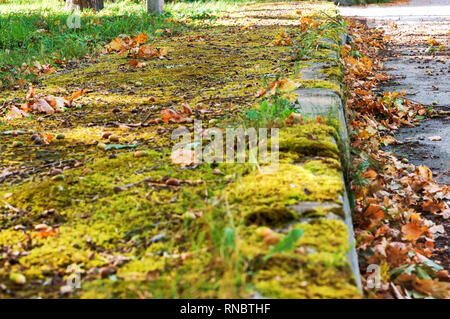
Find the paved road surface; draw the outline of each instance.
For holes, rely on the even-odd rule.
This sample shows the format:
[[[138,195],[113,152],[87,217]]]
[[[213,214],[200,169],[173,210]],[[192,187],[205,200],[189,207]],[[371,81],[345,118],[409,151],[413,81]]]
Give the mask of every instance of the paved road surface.
[[[450,111],[450,58],[450,0],[413,0],[406,4],[383,6],[351,7],[341,7],[341,14],[366,20],[369,26],[384,29],[387,35],[391,35],[391,43],[385,53],[389,59],[384,63],[385,71],[392,77],[391,81],[385,84],[382,90],[387,91],[407,91],[406,97],[422,104],[432,106],[443,113],[442,117],[425,120],[419,127],[401,129],[396,138],[405,143],[388,149],[401,156],[405,156],[415,165],[426,165],[432,169],[435,181],[450,185],[450,113],[444,113]],[[447,235],[439,237],[436,242],[436,247],[443,249],[435,255],[433,259],[438,259],[445,268],[449,269],[450,252],[448,246],[448,241],[450,229],[449,219],[438,222],[444,225]],[[444,51],[426,52],[428,47],[427,38],[433,38],[448,49]],[[440,136],[442,140],[433,142],[427,139],[432,136]],[[435,219],[434,215],[430,215],[426,218]]]
[[[446,112],[450,111],[450,0],[413,0],[407,3],[398,5],[355,7],[341,7],[340,11],[343,16],[350,16],[365,19],[369,26],[384,29],[386,34],[390,35],[392,42],[387,51],[388,60],[384,64],[386,71],[393,79],[383,87],[383,91],[407,91],[406,97],[421,104],[433,106],[438,110]],[[450,184],[450,115],[448,114],[436,119],[425,120],[420,127],[401,129],[396,138],[406,143],[391,150],[407,158],[416,165],[424,164],[432,169],[436,180],[443,183]],[[441,44],[447,47],[446,51],[424,52],[428,47],[427,38],[434,38]],[[442,140],[432,142],[427,139],[432,136],[441,136]]]

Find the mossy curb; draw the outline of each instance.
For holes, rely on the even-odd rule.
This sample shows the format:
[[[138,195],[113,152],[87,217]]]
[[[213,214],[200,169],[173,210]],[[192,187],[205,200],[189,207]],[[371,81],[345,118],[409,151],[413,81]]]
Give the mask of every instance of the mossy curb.
[[[347,132],[346,114],[341,91],[325,88],[319,88],[300,88],[294,91],[297,95],[298,112],[307,118],[314,118],[318,116],[327,118],[329,123],[334,127],[338,135],[337,142],[333,141],[339,150],[339,156],[345,170],[346,163],[349,158],[348,131]],[[355,246],[355,239],[353,233],[353,227],[351,207],[344,176],[344,170],[341,170],[340,177],[343,183],[342,208],[349,235],[348,239],[350,248],[347,254],[348,259],[353,271],[357,285],[361,290],[361,282],[357,256]],[[347,37],[347,33],[340,33],[336,42],[340,44],[335,48],[336,52],[336,56],[339,56],[339,46],[345,44]],[[324,68],[325,64],[319,64],[319,67],[314,69],[318,78],[322,78],[322,74],[326,74],[326,70],[322,71],[320,67]],[[345,84],[341,83],[342,77],[338,75],[335,79],[339,84],[341,88]],[[309,77],[313,76],[310,72]]]
[[[271,298],[359,298],[360,294],[346,254],[350,251],[347,202],[342,172],[345,166],[342,160],[341,131],[346,125],[336,117],[324,114],[319,118],[304,116],[304,121],[280,128],[280,158],[278,170],[270,172],[251,163],[205,163],[181,167],[171,163],[172,131],[182,125],[192,128],[192,123],[162,123],[160,111],[169,108],[179,110],[182,103],[189,103],[194,119],[202,119],[206,127],[236,124],[239,114],[248,111],[258,103],[255,93],[265,86],[264,77],[291,76],[295,62],[286,59],[291,53],[291,46],[272,46],[280,33],[281,26],[291,34],[293,42],[302,40],[298,11],[305,17],[323,22],[323,36],[334,41],[325,41],[310,60],[323,62],[326,70],[318,70],[320,77],[298,78],[303,90],[332,92],[332,99],[341,99],[341,88],[336,52],[340,37],[337,26],[319,14],[322,9],[333,15],[334,6],[328,2],[280,2],[275,4],[257,3],[220,21],[223,25],[202,27],[190,33],[158,40],[157,45],[171,48],[167,59],[149,59],[147,68],[132,68],[127,57],[112,54],[99,57],[97,63],[49,78],[36,89],[40,94],[68,95],[81,89],[89,89],[89,93],[77,100],[80,106],[51,116],[36,114],[34,119],[20,119],[2,124],[2,132],[27,131],[23,134],[4,134],[0,143],[3,161],[21,168],[4,175],[5,182],[0,185],[0,200],[5,212],[0,235],[0,247],[8,256],[0,261],[0,281],[5,282],[8,290],[0,290],[0,296],[32,297],[113,298],[244,298],[261,295]],[[73,267],[80,269],[82,289],[63,294],[59,288],[70,278]],[[35,144],[32,135],[44,131],[65,136],[48,144]],[[285,250],[274,250],[274,245],[300,229],[304,233]],[[28,280],[19,287],[8,279],[11,273],[21,273]],[[1,98],[10,101],[26,94],[25,88],[22,92],[1,92]],[[278,16],[290,16],[279,24],[270,14]],[[104,147],[118,144],[127,148]],[[315,36],[320,34],[309,27]]]

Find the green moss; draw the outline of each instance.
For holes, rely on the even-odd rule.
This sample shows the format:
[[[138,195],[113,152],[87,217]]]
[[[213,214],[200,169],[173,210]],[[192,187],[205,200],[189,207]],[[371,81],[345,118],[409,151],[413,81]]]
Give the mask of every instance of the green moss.
[[[329,267],[309,261],[305,262],[300,262],[294,266],[288,267],[284,265],[289,265],[286,260],[281,259],[279,264],[268,269],[259,271],[254,278],[254,283],[257,290],[264,296],[272,298],[295,299],[301,298],[314,299],[339,299],[360,298],[360,293],[353,283],[349,273],[348,267]]]
[[[333,128],[324,124],[310,123],[311,124],[299,125],[295,125],[291,127],[287,127],[280,130],[279,141],[279,149],[283,152],[293,152],[301,155],[312,156],[321,156],[334,158],[338,159],[339,150],[335,143],[332,142],[332,136],[336,134]]]
[[[342,71],[340,66],[329,66],[320,71],[321,72],[328,76],[331,79],[336,81],[341,82],[343,77]]]
[[[336,52],[339,52],[340,48],[340,46],[338,44],[334,43],[330,43],[326,41],[319,41],[319,46],[325,48],[329,49]]]
[[[341,220],[327,219],[319,219],[307,224],[301,223],[294,226],[304,229],[305,231],[304,235],[299,239],[299,244],[305,247],[311,248],[318,252],[328,252],[326,253],[345,252],[348,248],[348,233],[346,225]]]
[[[323,88],[332,89],[336,91],[340,96],[341,93],[341,88],[339,84],[330,81],[324,80],[300,80],[300,82],[304,88]]]
[[[258,234],[256,226],[251,226],[242,234],[244,239],[241,244],[242,251],[252,259],[252,268],[253,272],[252,281],[256,288],[263,296],[271,298],[359,298],[360,294],[354,283],[352,272],[345,258],[345,254],[348,248],[348,233],[345,225],[342,221],[322,219],[307,223],[299,223],[291,226],[305,230],[304,234],[296,243],[297,248],[291,251],[276,254],[266,262],[262,262],[262,257],[268,253],[269,247]]]
[[[284,59],[291,48],[270,46],[280,30],[280,21],[263,18],[278,6],[293,9],[288,3],[254,5],[251,19],[220,20],[216,26],[208,25],[192,32],[155,41],[156,47],[169,47],[168,59],[149,59],[147,68],[134,68],[128,65],[128,58],[113,54],[98,57],[98,61],[68,72],[54,75],[42,81],[36,93],[67,96],[85,87],[90,91],[78,100],[79,107],[49,116],[35,115],[34,119],[20,119],[0,124],[0,131],[23,130],[23,135],[1,135],[2,165],[20,168],[24,173],[13,176],[0,185],[0,205],[4,201],[14,209],[6,207],[0,237],[1,250],[21,252],[13,263],[0,258],[0,279],[19,297],[60,297],[58,285],[44,287],[41,283],[57,276],[67,280],[68,266],[76,264],[82,269],[82,288],[69,297],[98,298],[243,298],[256,288],[265,295],[275,297],[305,297],[352,296],[354,285],[341,255],[345,248],[344,224],[328,220],[298,224],[307,231],[297,244],[296,250],[275,255],[263,264],[262,257],[271,249],[258,234],[258,224],[276,225],[275,233],[280,237],[303,217],[327,215],[329,210],[320,208],[300,216],[291,206],[302,201],[340,204],[339,199],[343,189],[337,147],[331,138],[337,134],[331,126],[315,123],[285,127],[280,130],[280,167],[275,173],[264,174],[247,164],[204,164],[185,169],[171,164],[172,131],[180,124],[150,124],[148,120],[161,119],[161,110],[167,108],[180,109],[180,103],[188,102],[205,127],[216,125],[222,127],[236,122],[235,114],[254,106],[254,93],[264,87],[264,75],[270,80],[281,74],[289,78],[292,73],[291,66]],[[101,136],[106,132],[119,136],[118,144],[137,143],[136,149],[102,151],[96,143],[109,143]],[[35,145],[30,138],[32,133],[64,134],[65,138],[46,145]],[[333,4],[301,3],[307,16],[324,9],[334,16]],[[7,280],[11,272],[24,273],[28,283],[19,289]],[[59,233],[44,237],[33,228],[40,223],[55,227]],[[291,19],[292,25],[284,26],[295,41],[297,17],[281,8],[284,17]],[[27,95],[25,90],[0,92],[0,102]],[[303,81],[305,87],[329,87],[338,90],[331,81]],[[106,266],[116,268],[116,275],[101,279],[97,269]],[[55,180],[49,171],[52,166],[63,169],[64,179]],[[332,51],[321,48],[316,61],[332,61],[326,55]],[[188,36],[204,35],[206,41],[189,41]],[[255,23],[249,33],[241,29],[253,19]],[[134,150],[146,151],[147,157],[134,157]],[[166,185],[168,178],[178,179],[180,185]],[[225,232],[233,234],[234,242],[225,241]],[[324,70],[332,77],[337,76],[337,69]],[[14,141],[20,141],[24,147],[11,147]],[[310,283],[309,289],[303,289],[303,281]],[[199,102],[207,112],[199,112]],[[125,262],[115,263],[125,257]]]
[[[315,165],[311,164],[307,167],[289,164],[281,164],[275,173],[264,174],[256,171],[246,176],[229,187],[228,192],[231,202],[237,205],[247,223],[266,224],[277,224],[296,219],[296,213],[289,206],[301,201],[337,201],[340,193],[342,192],[342,183],[337,169],[325,169],[322,167],[316,170],[312,169]],[[315,163],[319,168],[322,164]]]

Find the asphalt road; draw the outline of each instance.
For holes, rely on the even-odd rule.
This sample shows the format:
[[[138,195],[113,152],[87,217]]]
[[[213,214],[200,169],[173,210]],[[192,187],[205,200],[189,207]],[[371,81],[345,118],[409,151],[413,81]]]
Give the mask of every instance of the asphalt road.
[[[416,165],[427,165],[433,172],[433,179],[440,183],[450,185],[450,70],[449,66],[450,48],[450,0],[413,0],[408,3],[397,5],[357,7],[344,7],[340,9],[342,15],[365,20],[368,25],[375,28],[382,28],[391,39],[386,51],[381,53],[388,57],[384,64],[385,72],[391,76],[391,80],[383,85],[381,91],[407,91],[405,97],[416,102],[433,107],[442,114],[438,117],[424,120],[420,126],[400,129],[395,138],[403,143],[399,145],[394,145],[388,149],[400,157],[405,157],[412,163]],[[450,230],[450,219],[438,219],[431,214],[425,214],[427,218],[431,219],[444,226],[446,234],[437,238],[435,246],[438,250],[433,255],[433,260],[439,260],[446,270],[450,269],[450,250],[448,245]],[[427,39],[434,39],[447,48],[444,50],[430,51]],[[429,137],[440,136],[441,141],[430,141]]]
[[[450,185],[450,113],[450,67],[450,0],[413,0],[407,3],[392,5],[356,7],[341,7],[340,11],[343,16],[352,17],[365,20],[368,25],[375,28],[382,28],[391,39],[388,48],[384,53],[388,59],[384,62],[385,72],[391,76],[391,80],[382,87],[383,91],[407,92],[405,97],[416,102],[433,107],[440,112],[441,117],[425,120],[419,127],[409,128],[402,128],[395,137],[404,144],[393,146],[390,150],[402,157],[407,157],[414,165],[426,165],[432,170],[436,181]],[[427,52],[429,45],[426,39],[434,39],[447,49]],[[441,136],[441,141],[429,141],[431,136]]]

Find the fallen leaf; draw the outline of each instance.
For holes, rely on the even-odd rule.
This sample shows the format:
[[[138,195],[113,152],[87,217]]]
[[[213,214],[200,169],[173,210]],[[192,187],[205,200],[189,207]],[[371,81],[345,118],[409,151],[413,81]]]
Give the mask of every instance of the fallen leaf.
[[[294,112],[293,111],[285,121],[286,124],[294,124],[303,123],[304,118],[303,117],[302,115]]]
[[[361,175],[365,178],[375,179],[377,176],[378,175],[374,170],[370,169]]]
[[[182,111],[184,114],[191,115],[192,113],[192,111],[188,103],[186,102],[185,102],[181,104]]]
[[[423,165],[422,166],[418,166],[416,169],[416,174],[424,178],[425,179],[432,181],[432,177],[433,175],[430,169],[427,167]]]
[[[136,60],[130,60],[129,62],[130,66],[138,68],[143,68],[147,66],[147,64],[142,62],[140,62]]]
[[[45,133],[45,132],[42,134],[44,143],[48,145],[49,144],[53,141],[54,135],[49,133]]]
[[[412,241],[416,241],[419,237],[423,235],[427,228],[425,227],[420,226],[419,223],[415,222],[411,222],[402,226],[402,231],[406,236],[408,240]]]
[[[27,117],[30,115],[25,112],[26,111],[21,110],[15,106],[12,106],[9,110],[5,117],[6,120],[20,119],[21,118]]]
[[[72,93],[69,99],[71,100],[75,100],[77,99],[86,93],[87,93],[88,90],[86,89],[78,91]]]
[[[146,58],[159,57],[159,53],[157,49],[152,45],[142,45],[138,50],[133,56],[134,56],[138,58]]]
[[[172,152],[171,157],[172,164],[184,166],[188,166],[194,164],[195,157],[195,153],[193,150],[189,150],[181,148]]]
[[[30,106],[32,111],[40,113],[52,114],[56,112],[55,111],[51,106],[45,99],[41,98],[39,98],[39,99],[33,102]]]
[[[423,210],[434,214],[444,210],[445,208],[446,207],[444,202],[436,202],[432,200],[429,200],[421,204],[422,211]]]
[[[438,278],[434,279],[425,279],[415,278],[415,281],[413,282],[413,286],[415,290],[416,290],[420,293],[440,299],[444,299],[449,297],[449,294],[447,288],[447,283],[445,282],[440,282]]]
[[[184,118],[176,111],[172,109],[165,109],[161,111],[161,113],[163,122],[167,123],[170,121],[179,122],[183,121]]]
[[[29,99],[34,97],[34,86],[30,86],[26,96],[26,99]]]
[[[146,42],[148,38],[147,34],[143,33],[140,34],[133,39],[136,44],[136,45],[140,45]]]
[[[377,225],[384,217],[384,213],[380,205],[370,204],[369,206],[364,213],[364,216],[369,218],[372,226]]]
[[[36,234],[36,237],[45,238],[54,235],[59,234],[59,230],[51,227],[50,227],[46,229],[41,231]]]

